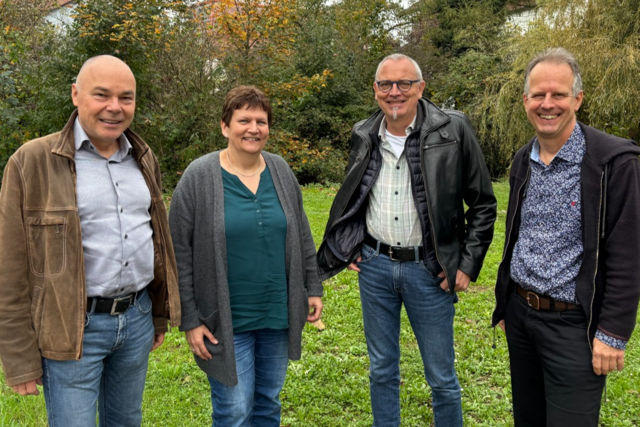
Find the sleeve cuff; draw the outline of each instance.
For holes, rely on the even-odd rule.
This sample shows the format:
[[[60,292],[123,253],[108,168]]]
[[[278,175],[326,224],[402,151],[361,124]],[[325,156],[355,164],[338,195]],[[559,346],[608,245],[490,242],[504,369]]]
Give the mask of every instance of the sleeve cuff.
[[[595,337],[607,345],[614,348],[622,350],[626,350],[627,341],[621,340],[610,336],[606,334],[599,330],[596,330]]]

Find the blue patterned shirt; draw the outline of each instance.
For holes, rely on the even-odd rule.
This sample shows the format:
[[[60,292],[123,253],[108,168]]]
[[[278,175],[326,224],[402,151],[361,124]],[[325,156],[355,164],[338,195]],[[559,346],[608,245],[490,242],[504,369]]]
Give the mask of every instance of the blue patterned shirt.
[[[585,138],[580,127],[577,123],[572,134],[547,166],[542,162],[539,154],[540,146],[538,140],[534,141],[531,157],[531,174],[522,204],[520,230],[511,261],[511,278],[525,289],[548,296],[557,300],[575,304],[580,304],[576,298],[576,279],[582,263],[583,251],[581,209],[581,163],[586,150]],[[617,348],[624,348],[626,342],[614,338],[597,331],[596,337],[607,344]]]

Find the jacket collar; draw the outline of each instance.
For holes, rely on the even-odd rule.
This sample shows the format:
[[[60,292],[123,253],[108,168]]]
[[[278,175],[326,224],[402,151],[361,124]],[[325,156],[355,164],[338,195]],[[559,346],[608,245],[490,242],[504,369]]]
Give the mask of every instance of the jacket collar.
[[[633,140],[621,138],[604,132],[579,122],[578,122],[585,136],[586,148],[585,159],[591,163],[602,168],[614,158],[622,154],[629,153],[640,155],[640,149]]]
[[[52,149],[53,154],[65,157],[74,160],[76,148],[75,143],[75,139],[73,130],[75,121],[78,115],[77,108],[72,114],[60,133],[58,141],[55,142]],[[128,128],[124,133],[132,148],[132,154],[139,164],[141,159],[149,149],[148,145],[136,134]]]
[[[601,169],[614,158],[622,154],[629,153],[640,155],[640,149],[633,140],[621,138],[604,132],[577,121],[584,135],[586,149],[583,162],[587,161],[591,164]],[[533,137],[524,147],[524,155],[521,160],[524,165],[528,165],[530,159],[533,146],[536,137]]]

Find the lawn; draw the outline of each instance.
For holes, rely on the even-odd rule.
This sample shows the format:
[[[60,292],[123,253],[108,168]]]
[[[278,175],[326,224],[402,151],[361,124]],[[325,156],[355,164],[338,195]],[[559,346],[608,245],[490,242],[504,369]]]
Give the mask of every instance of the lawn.
[[[320,331],[309,325],[304,330],[302,360],[290,363],[286,384],[281,395],[283,406],[282,425],[287,426],[368,426],[372,424],[368,386],[368,360],[363,331],[356,273],[344,272],[325,283],[325,291],[323,320],[327,329]],[[510,384],[506,343],[503,333],[497,329],[494,348],[494,330],[489,326],[493,305],[493,286],[504,243],[504,227],[508,189],[505,182],[494,184],[499,203],[495,237],[487,256],[481,276],[468,292],[460,295],[455,322],[456,366],[462,388],[464,420],[466,426],[513,426],[510,410]],[[151,355],[143,408],[143,426],[207,426],[211,424],[210,417],[211,407],[208,384],[203,373],[196,367],[182,334],[175,330],[168,334],[164,345]],[[602,405],[601,426],[640,426],[640,333],[637,329],[627,349],[624,372],[609,375],[607,386],[607,402]],[[426,384],[417,343],[405,315],[400,337],[402,349],[401,370],[402,375],[401,396],[403,426],[427,426],[433,423],[430,390]],[[23,398],[17,396],[3,383],[0,375],[0,426],[47,426],[43,396]],[[336,188],[314,186],[304,189],[305,205],[316,243],[321,239]]]

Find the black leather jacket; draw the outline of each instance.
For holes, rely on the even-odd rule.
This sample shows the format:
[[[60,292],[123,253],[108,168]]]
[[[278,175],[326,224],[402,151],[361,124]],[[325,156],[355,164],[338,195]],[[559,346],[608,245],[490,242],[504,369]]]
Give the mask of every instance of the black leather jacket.
[[[476,280],[493,235],[493,228],[496,217],[496,203],[489,174],[473,130],[465,115],[457,111],[442,111],[424,97],[419,102],[415,129],[407,138],[405,152],[411,175],[414,201],[420,217],[427,262],[432,256],[437,264],[428,266],[432,273],[444,270],[452,290],[455,285],[456,270],[461,270]],[[318,262],[322,280],[327,279],[338,273],[357,258],[366,232],[365,215],[369,192],[378,175],[381,165],[378,131],[384,114],[379,110],[366,120],[356,124],[353,129],[346,177],[334,200],[323,240],[318,252]],[[465,213],[464,204],[469,207]]]

